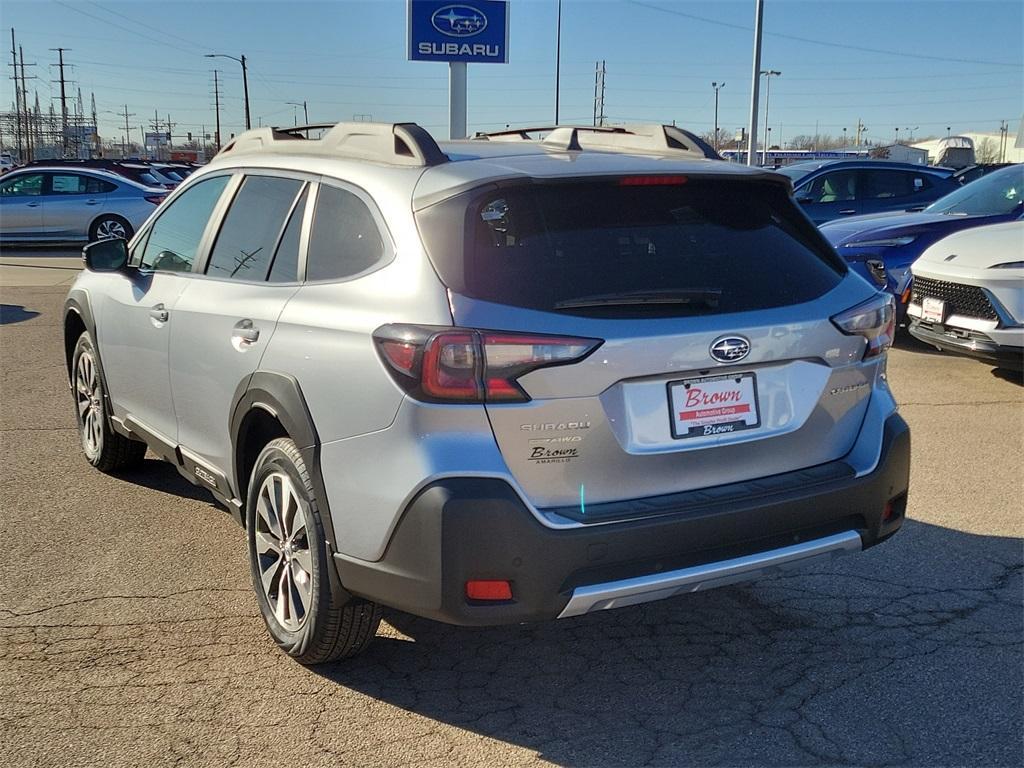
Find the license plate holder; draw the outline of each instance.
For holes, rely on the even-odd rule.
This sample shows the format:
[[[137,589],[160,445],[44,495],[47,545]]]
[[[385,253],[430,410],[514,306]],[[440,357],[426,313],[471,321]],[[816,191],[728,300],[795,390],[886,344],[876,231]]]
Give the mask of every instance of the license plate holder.
[[[698,437],[722,435],[759,428],[761,424],[755,373],[745,372],[692,378],[668,382],[667,389],[671,434],[674,439],[688,439]]]
[[[925,297],[922,301],[922,320],[935,323],[943,323],[945,318],[945,308],[944,301],[936,298]]]

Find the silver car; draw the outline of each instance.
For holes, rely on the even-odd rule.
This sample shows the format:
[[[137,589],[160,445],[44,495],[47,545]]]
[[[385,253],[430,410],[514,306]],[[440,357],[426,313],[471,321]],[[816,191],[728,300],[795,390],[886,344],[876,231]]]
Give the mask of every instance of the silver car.
[[[893,300],[850,271],[793,201],[788,181],[780,175],[706,159],[657,130],[609,135],[582,128],[556,128],[542,141],[472,140],[439,144],[417,124],[341,123],[314,141],[268,127],[244,133],[178,188],[132,240],[93,243],[65,306],[66,359],[84,454],[101,471],[138,467],[147,447],[218,498],[246,528],[254,592],[270,633],[285,652],[308,664],[354,655],[373,638],[383,605],[454,624],[489,625],[572,617],[749,579],[795,563],[873,546],[899,530],[906,509],[910,437],[886,381],[886,355],[893,333]]]
[[[5,242],[90,241],[112,238],[130,238],[163,200],[168,190],[143,186],[114,173],[103,170],[54,165],[25,167],[6,174],[0,180],[0,239]]]

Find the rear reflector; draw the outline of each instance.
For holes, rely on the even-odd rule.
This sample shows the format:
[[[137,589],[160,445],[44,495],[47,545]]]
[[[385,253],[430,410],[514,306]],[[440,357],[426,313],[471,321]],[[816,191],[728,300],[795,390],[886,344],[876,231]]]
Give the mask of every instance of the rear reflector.
[[[688,180],[686,176],[674,175],[646,175],[644,176],[628,176],[619,180],[618,184],[621,186],[655,186],[678,185],[685,184]]]
[[[466,582],[466,597],[471,600],[494,601],[507,601],[512,599],[512,593],[510,582],[503,580],[471,580]]]

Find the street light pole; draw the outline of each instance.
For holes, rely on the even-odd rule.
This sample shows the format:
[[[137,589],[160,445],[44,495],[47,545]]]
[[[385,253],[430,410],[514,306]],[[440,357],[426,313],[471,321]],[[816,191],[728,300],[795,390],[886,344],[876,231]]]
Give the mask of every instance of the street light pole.
[[[247,78],[247,61],[244,53],[240,58],[225,54],[205,54],[204,56],[208,58],[214,58],[219,57],[224,58],[228,58],[240,63],[242,69],[244,97],[245,125],[247,130],[251,128],[250,109]]]
[[[559,123],[560,91],[560,48],[561,28],[562,0],[558,0],[557,7],[556,42],[555,103],[554,118],[556,127]]]
[[[763,0],[756,0],[755,13],[755,25],[751,101],[748,131],[748,145],[746,162],[747,166],[753,166],[757,143],[757,113],[759,101],[759,91],[763,10]]]
[[[780,76],[782,71],[770,70],[759,73],[766,76],[766,90],[765,113],[765,127],[766,139],[764,151],[762,159],[762,165],[767,165],[767,151],[768,153],[767,135],[769,130],[768,125],[770,90],[770,78],[773,76]]]
[[[724,88],[725,83],[712,82],[712,86],[715,91],[715,107],[714,130],[714,148],[717,153],[719,150],[719,124],[718,120],[719,114],[719,92],[721,88]]]

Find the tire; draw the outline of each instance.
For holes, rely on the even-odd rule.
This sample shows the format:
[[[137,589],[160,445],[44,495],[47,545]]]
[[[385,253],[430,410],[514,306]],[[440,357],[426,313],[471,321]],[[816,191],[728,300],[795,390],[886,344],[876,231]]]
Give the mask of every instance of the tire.
[[[103,380],[94,344],[88,332],[83,332],[78,338],[72,358],[72,393],[74,398],[76,422],[83,451],[90,464],[103,472],[110,472],[137,467],[141,464],[146,451],[146,445],[118,434],[111,429],[104,390]]]
[[[250,480],[246,506],[246,524],[251,574],[259,607],[271,636],[282,650],[301,664],[313,665],[358,655],[371,643],[380,622],[381,608],[375,603],[351,596],[343,589],[334,566],[308,471],[294,441],[280,437],[266,445],[257,458]]]
[[[130,240],[135,232],[129,222],[122,217],[111,214],[103,214],[92,223],[89,232],[90,241],[118,238]]]

